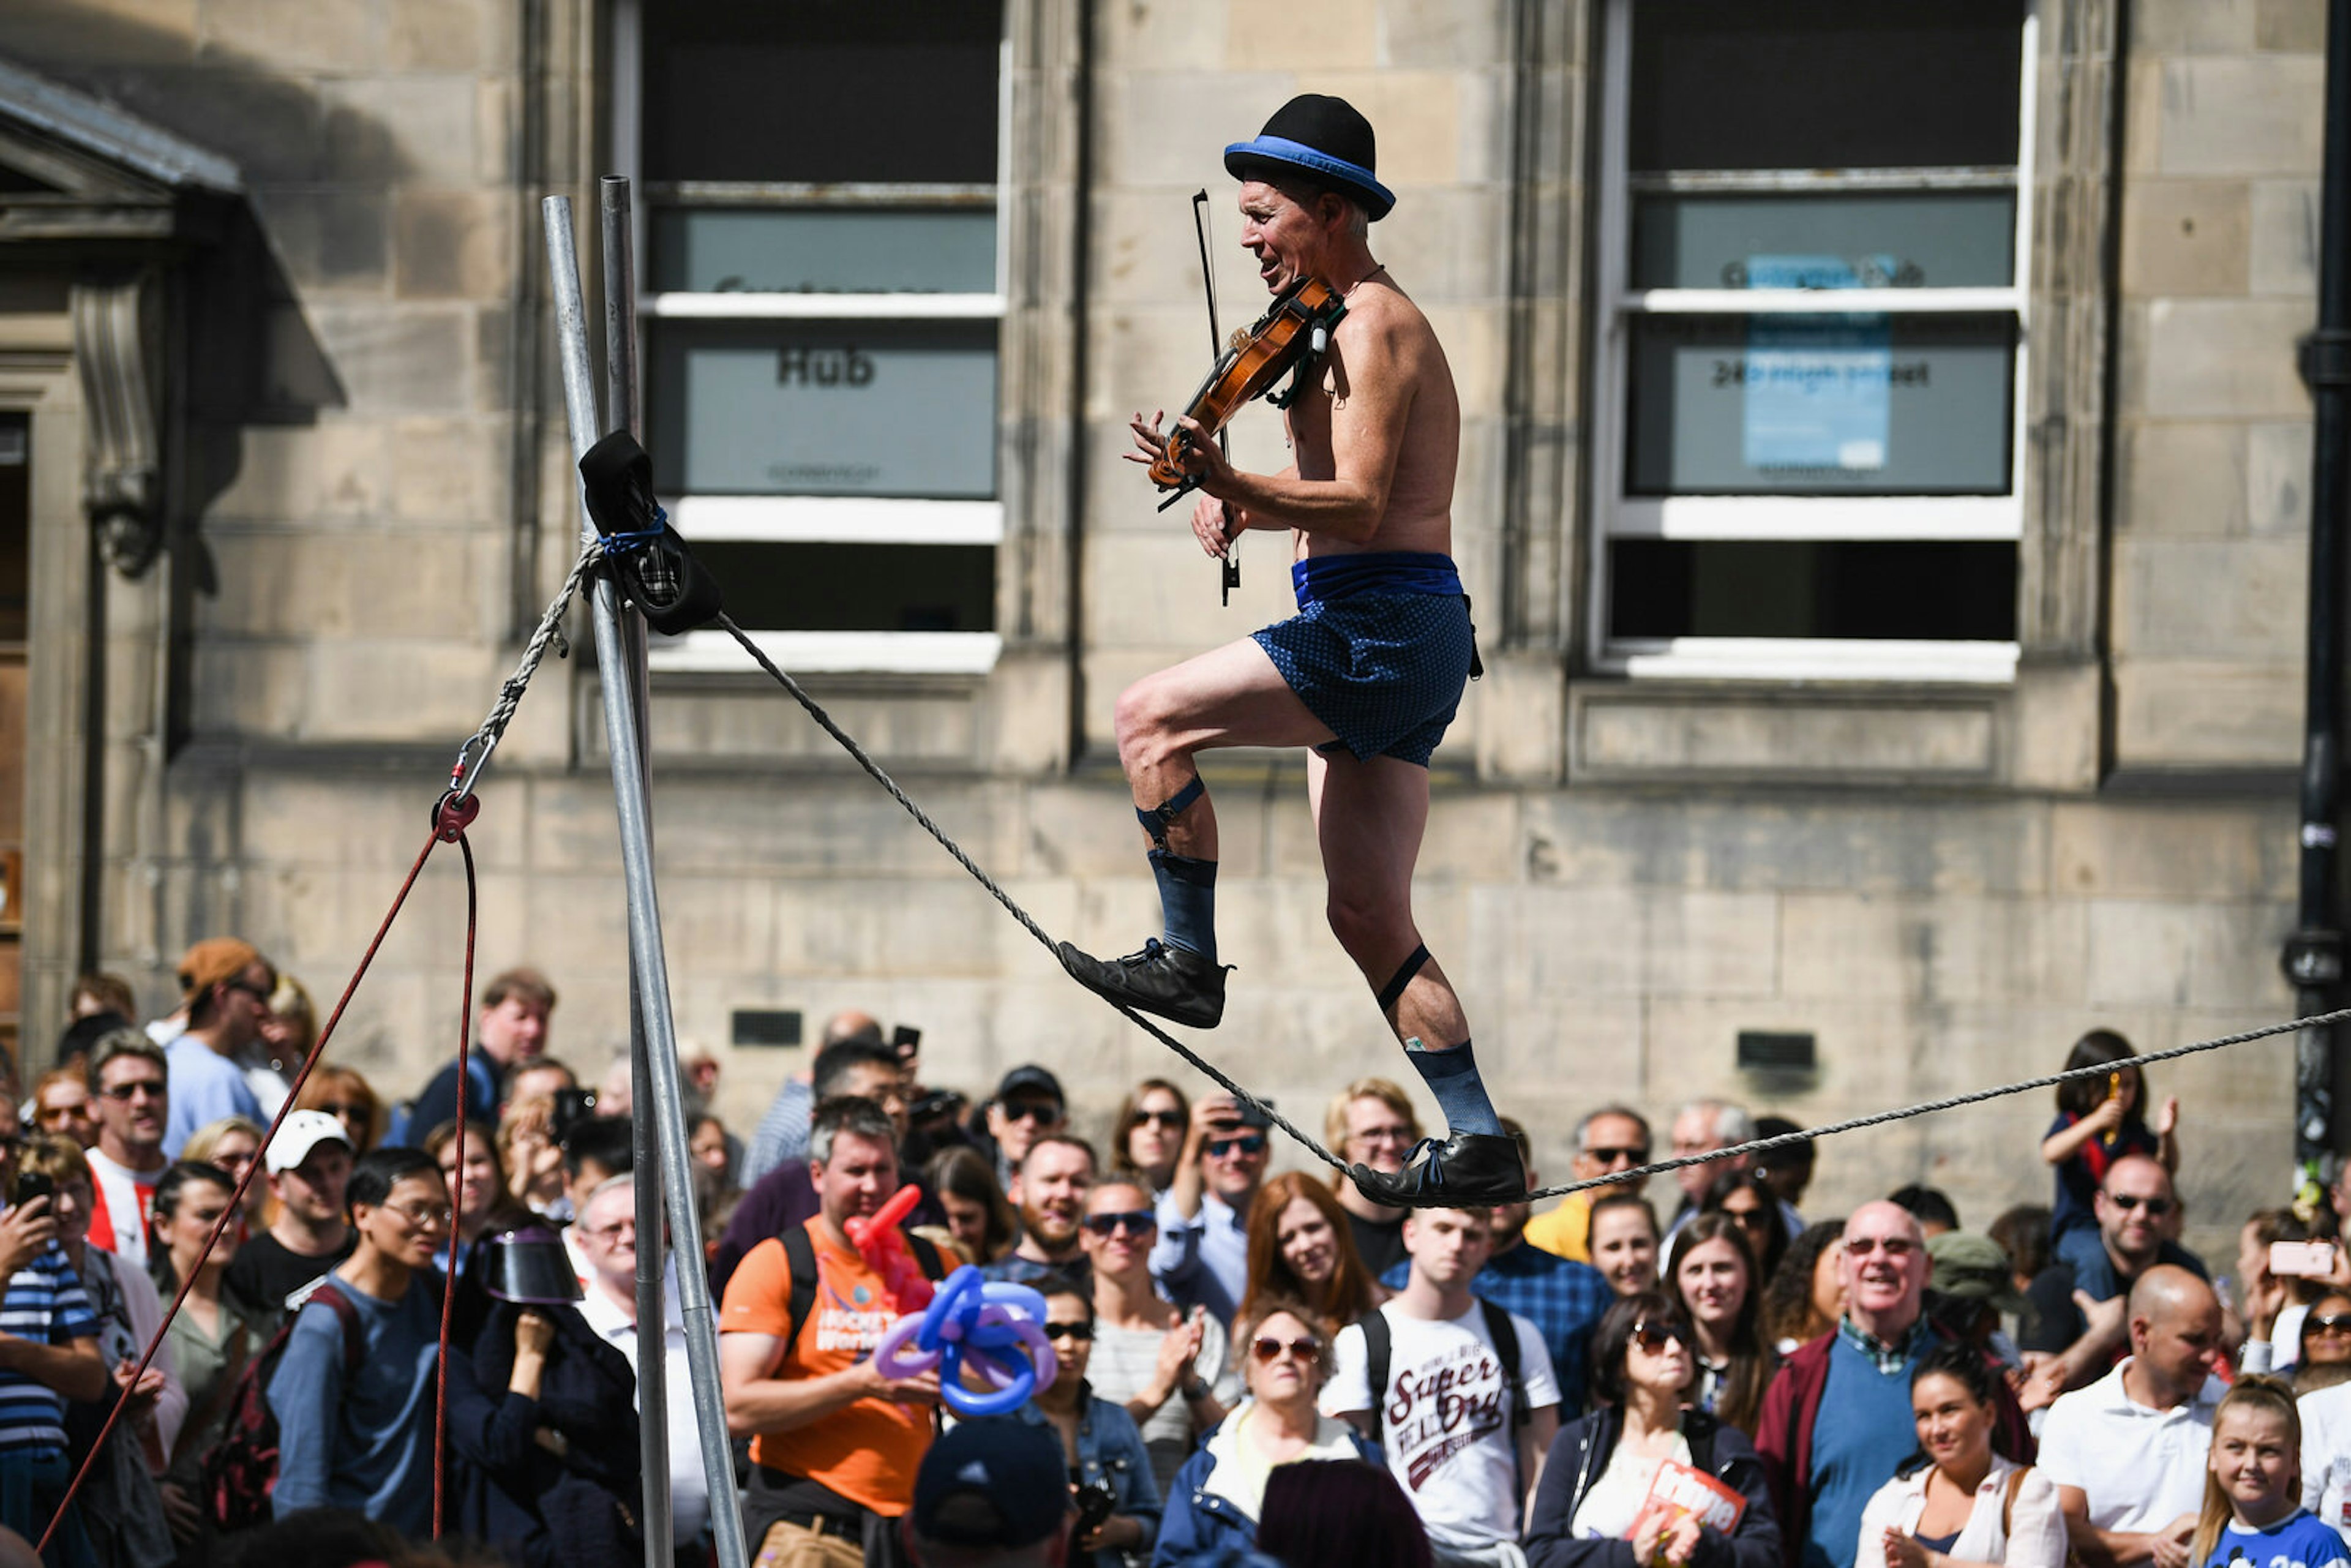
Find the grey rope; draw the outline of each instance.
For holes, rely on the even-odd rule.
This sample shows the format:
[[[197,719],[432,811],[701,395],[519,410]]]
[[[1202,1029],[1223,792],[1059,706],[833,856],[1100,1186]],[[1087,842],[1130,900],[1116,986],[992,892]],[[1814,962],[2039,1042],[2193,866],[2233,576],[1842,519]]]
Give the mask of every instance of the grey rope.
[[[497,697],[481,726],[461,747],[452,775],[452,790],[461,800],[471,793],[475,779],[507,730],[533,676],[552,644],[561,656],[569,654],[569,643],[560,632],[561,623],[591,570],[604,558],[601,540],[591,540],[585,546],[527,643],[514,674],[502,684]]]
[[[778,667],[732,618],[722,612],[717,622],[758,664],[787,692],[871,777],[1040,943],[1059,960],[1057,941],[946,833],[923,810],[793,677]],[[1146,1018],[1108,997],[1102,1000],[1243,1103],[1254,1109],[1334,1169],[1346,1170],[1345,1164],[1302,1129]]]
[[[1831,1136],[2078,1081],[2105,1077],[2124,1066],[2138,1067],[2350,1020],[2351,1008],[2130,1058],[2122,1062],[2082,1068],[1994,1086],[1699,1154],[1665,1159],[1633,1170],[1544,1187],[1529,1193],[1529,1201],[1546,1199],[1605,1186],[1614,1186],[1686,1167],[1765,1153]],[[721,612],[718,623],[797,703],[1043,946],[1054,952],[1058,945],[1043,927],[953,840],[790,675],[780,670],[731,618]],[[1243,1103],[1254,1108],[1322,1161],[1343,1173],[1349,1167],[1327,1148],[1155,1023],[1111,998],[1104,1001]]]

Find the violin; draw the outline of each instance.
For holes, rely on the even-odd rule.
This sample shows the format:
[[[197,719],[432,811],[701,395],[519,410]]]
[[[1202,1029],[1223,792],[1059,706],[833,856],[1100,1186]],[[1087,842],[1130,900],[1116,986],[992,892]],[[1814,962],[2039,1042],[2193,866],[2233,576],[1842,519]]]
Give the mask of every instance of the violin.
[[[1263,396],[1276,408],[1287,408],[1302,394],[1315,365],[1328,350],[1332,332],[1347,313],[1344,299],[1321,280],[1309,277],[1295,281],[1275,298],[1266,313],[1249,329],[1236,331],[1206,380],[1184,409],[1185,416],[1197,422],[1205,434],[1217,434],[1247,402]],[[1169,434],[1161,454],[1146,469],[1159,489],[1175,492],[1159,507],[1164,511],[1199,482],[1184,468],[1184,457],[1196,437],[1179,423]],[[1285,371],[1292,375],[1288,388],[1276,388]]]

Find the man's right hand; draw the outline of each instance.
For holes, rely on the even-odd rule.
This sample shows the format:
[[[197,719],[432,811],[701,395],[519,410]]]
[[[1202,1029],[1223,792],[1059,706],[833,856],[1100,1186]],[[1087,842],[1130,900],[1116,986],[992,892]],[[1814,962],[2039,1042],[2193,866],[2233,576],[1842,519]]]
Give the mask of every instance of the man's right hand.
[[[1238,507],[1203,494],[1195,504],[1190,525],[1207,554],[1218,559],[1226,558],[1233,542],[1247,527],[1246,513]]]
[[[938,1403],[940,1396],[940,1378],[935,1369],[910,1378],[895,1379],[883,1375],[872,1356],[868,1356],[851,1368],[858,1398],[876,1398],[898,1404],[930,1405]]]
[[[39,1197],[11,1207],[0,1220],[0,1281],[21,1270],[55,1241],[58,1225],[51,1211],[51,1198]]]

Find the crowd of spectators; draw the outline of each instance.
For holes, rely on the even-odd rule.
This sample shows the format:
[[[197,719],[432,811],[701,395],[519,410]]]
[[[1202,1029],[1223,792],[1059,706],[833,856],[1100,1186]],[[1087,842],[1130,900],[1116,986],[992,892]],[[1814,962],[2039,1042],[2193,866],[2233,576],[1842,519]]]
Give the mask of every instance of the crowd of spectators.
[[[675,1559],[710,1562],[714,1517],[733,1511],[766,1568],[1236,1563],[1418,1568],[2100,1568],[2351,1567],[2351,1271],[2333,1218],[2351,1194],[2246,1217],[2230,1283],[2182,1244],[2179,1103],[2153,1098],[2122,1037],[2094,1030],[2067,1062],[2106,1072],[2066,1087],[2041,1150],[2052,1197],[1970,1228],[1945,1193],[1909,1184],[1834,1218],[1803,1213],[1815,1151],[1794,1124],[1708,1099],[1676,1108],[1661,1150],[1639,1109],[1599,1104],[1577,1122],[1570,1176],[1601,1184],[1544,1207],[1392,1210],[1319,1169],[1278,1171],[1266,1115],[1249,1101],[1146,1078],[1102,1127],[1078,1126],[1055,1071],[1021,1063],[981,1099],[924,1083],[918,1034],[853,1011],[836,1018],[745,1141],[712,1110],[716,1061],[683,1062],[700,1233],[665,1254],[662,1406]],[[142,1026],[119,981],[86,979],[53,1070],[0,1097],[8,1201],[0,1233],[0,1561],[55,1523],[49,1562],[135,1568],[277,1561],[471,1561],[601,1568],[643,1558],[634,1130],[625,1056],[584,1079],[550,1052],[556,989],[534,970],[507,970],[483,989],[467,1054],[402,1098],[344,1064],[321,1065],[286,1104],[316,1026],[307,992],[246,942],[216,937],[188,951],[177,1011]],[[897,1378],[870,1354],[902,1310],[908,1265],[935,1281],[963,1263],[1036,1291],[1062,1375],[1003,1416],[956,1420],[935,1372]],[[1397,1084],[1365,1076],[1329,1101],[1323,1132],[1344,1161],[1399,1170],[1423,1133]],[[705,1270],[715,1297],[731,1483],[713,1490],[694,1409],[678,1269]],[[1637,1167],[1786,1134],[1782,1147],[1681,1167],[1654,1197]],[[889,1266],[862,1223],[911,1185],[902,1263]],[[63,1511],[59,1500],[111,1417],[115,1433]],[[1543,1182],[1526,1130],[1505,1118],[1534,1188]]]

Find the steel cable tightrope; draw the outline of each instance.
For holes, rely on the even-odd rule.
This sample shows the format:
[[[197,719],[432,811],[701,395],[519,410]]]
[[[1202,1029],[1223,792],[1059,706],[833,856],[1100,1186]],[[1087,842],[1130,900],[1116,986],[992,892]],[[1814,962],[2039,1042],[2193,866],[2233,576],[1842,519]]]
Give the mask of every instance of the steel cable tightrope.
[[[265,1153],[295,1108],[301,1093],[434,849],[443,842],[457,843],[464,852],[467,881],[466,995],[461,999],[458,1068],[461,1087],[470,1012],[475,904],[475,866],[465,831],[479,810],[478,800],[451,790],[435,808],[430,832],[313,1045],[288,1086],[286,1098],[263,1135],[260,1147]],[[36,1545],[37,1552],[45,1552],[120,1418],[128,1400],[118,1398]],[[194,1285],[195,1270],[189,1271],[126,1383],[134,1388],[153,1360]],[[214,1224],[199,1256],[207,1255],[231,1223],[240,1218],[246,1192],[266,1162],[256,1156],[235,1183],[232,1199]],[[436,1405],[436,1462],[445,1429],[445,1372]],[[444,1475],[436,1463],[434,1512],[436,1539],[440,1530]],[[445,1354],[448,1291],[444,1291],[443,1343]],[[454,1264],[455,1226],[452,1218]]]
[[[2077,1081],[2109,1076],[2111,1066],[2097,1065],[2005,1083],[1699,1154],[1661,1160],[1629,1171],[1546,1186],[1529,1193],[1529,1201],[1551,1198],[1700,1165],[1771,1152],[1811,1141]],[[776,665],[732,618],[722,612],[716,621],[734,641],[1022,926],[1051,953],[1058,948],[1054,938],[937,824],[794,678]],[[1344,1172],[1348,1166],[1319,1142],[1154,1022],[1111,998],[1105,1002],[1333,1168]],[[2137,1056],[2129,1064],[2138,1067],[2351,1020],[2351,1008]]]

